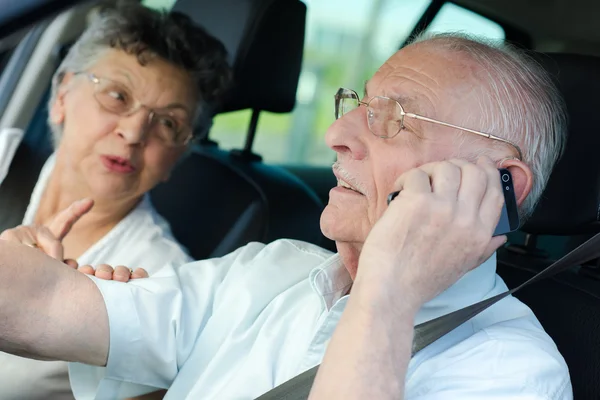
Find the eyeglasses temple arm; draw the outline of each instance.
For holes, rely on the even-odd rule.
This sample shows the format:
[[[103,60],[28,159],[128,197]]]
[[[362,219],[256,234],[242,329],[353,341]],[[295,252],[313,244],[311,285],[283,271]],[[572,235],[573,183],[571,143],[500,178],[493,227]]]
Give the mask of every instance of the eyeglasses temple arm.
[[[523,159],[522,152],[519,146],[512,142],[508,140],[498,137],[494,135],[458,126],[440,121],[415,114],[411,113],[404,113],[405,117],[408,117],[448,127],[472,133],[480,136],[499,141],[506,143],[510,145],[516,149],[519,154],[519,159],[522,160]]]

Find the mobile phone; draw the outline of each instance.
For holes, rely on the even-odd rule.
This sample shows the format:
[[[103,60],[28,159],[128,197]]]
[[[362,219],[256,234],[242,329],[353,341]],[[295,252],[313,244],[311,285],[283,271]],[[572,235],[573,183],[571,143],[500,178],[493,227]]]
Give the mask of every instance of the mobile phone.
[[[500,178],[504,196],[504,205],[503,205],[499,221],[494,233],[493,236],[497,236],[513,232],[519,228],[520,223],[516,198],[514,191],[512,176],[507,169],[499,169]]]
[[[515,194],[514,191],[512,176],[507,169],[499,169],[499,175],[504,195],[504,202],[499,221],[494,232],[493,236],[497,236],[513,232],[519,228],[520,222]],[[389,194],[387,201],[387,205],[401,192],[394,192]]]

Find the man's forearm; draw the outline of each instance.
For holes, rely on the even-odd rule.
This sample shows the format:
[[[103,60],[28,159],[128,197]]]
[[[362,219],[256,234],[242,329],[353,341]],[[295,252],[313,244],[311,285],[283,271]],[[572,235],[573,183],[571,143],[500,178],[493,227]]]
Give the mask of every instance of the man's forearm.
[[[407,369],[411,354],[415,308],[406,303],[406,307],[392,309],[391,304],[363,296],[359,287],[355,286],[344,313],[328,347],[324,360],[320,368],[311,392],[310,399],[403,399],[404,383]]]
[[[109,340],[108,318],[101,294],[91,280],[82,274],[47,256],[40,251],[21,245],[0,240],[0,351],[37,359],[74,361],[97,365],[105,365],[107,360]]]

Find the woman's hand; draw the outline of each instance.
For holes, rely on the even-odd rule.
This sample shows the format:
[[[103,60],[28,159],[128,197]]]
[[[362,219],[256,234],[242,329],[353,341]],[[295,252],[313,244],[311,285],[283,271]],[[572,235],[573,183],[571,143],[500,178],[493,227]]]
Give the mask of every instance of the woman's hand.
[[[93,275],[100,279],[126,282],[131,279],[148,278],[148,273],[142,267],[135,270],[122,266],[112,267],[105,264],[100,265],[95,268],[89,265],[79,266],[76,260],[70,259],[64,260],[64,249],[62,241],[69,232],[74,224],[93,207],[93,199],[84,199],[75,202],[66,209],[57,214],[47,226],[37,225],[19,226],[15,228],[6,230],[0,234],[0,240],[4,240],[19,243],[34,248],[38,248],[51,257],[63,262],[72,268],[89,275]]]
[[[99,265],[95,268],[90,265],[77,266],[79,265],[75,260],[69,259],[64,262],[71,267],[85,274],[94,276],[100,279],[107,280],[113,280],[123,282],[127,282],[132,279],[148,278],[148,272],[142,268],[138,268],[134,270],[125,266],[118,266],[114,268],[110,265],[104,264]]]
[[[70,206],[56,215],[47,226],[35,225],[21,226],[3,231],[0,235],[0,240],[5,240],[20,243],[30,247],[38,248],[51,257],[61,261],[64,261],[64,248],[61,242],[69,232],[74,224],[93,207],[93,200],[89,199],[84,199],[75,202]]]

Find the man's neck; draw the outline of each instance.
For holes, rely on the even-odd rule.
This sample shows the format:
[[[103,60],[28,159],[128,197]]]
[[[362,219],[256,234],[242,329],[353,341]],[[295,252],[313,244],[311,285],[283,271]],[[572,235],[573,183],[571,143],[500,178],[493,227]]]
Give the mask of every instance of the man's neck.
[[[362,244],[357,243],[353,243],[343,242],[336,241],[336,246],[341,260],[353,280],[355,279],[357,273],[360,254],[360,250],[362,249]]]

